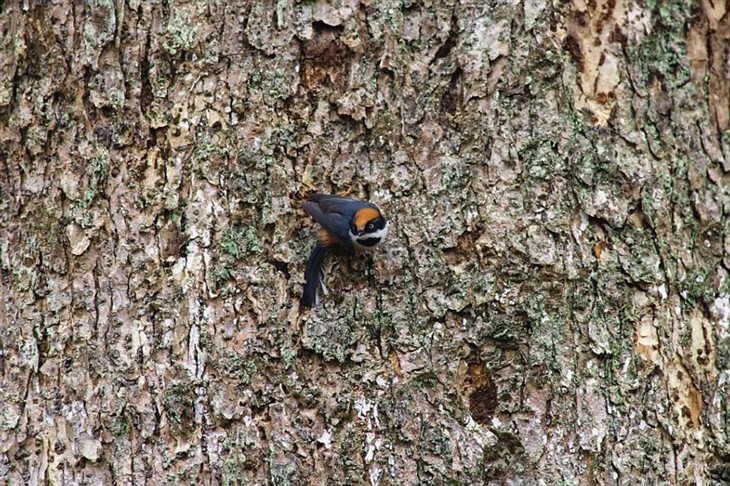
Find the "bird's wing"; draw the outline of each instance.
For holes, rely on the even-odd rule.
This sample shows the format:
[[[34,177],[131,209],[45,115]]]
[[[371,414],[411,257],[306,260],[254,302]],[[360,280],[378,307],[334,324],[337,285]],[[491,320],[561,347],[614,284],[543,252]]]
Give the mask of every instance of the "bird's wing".
[[[350,247],[351,243],[349,235],[349,219],[346,215],[334,210],[324,212],[319,203],[312,201],[306,201],[304,204],[305,211],[311,216],[327,231],[332,235],[339,240],[340,244],[348,248]],[[329,206],[328,209],[334,209]]]
[[[369,207],[380,210],[374,203],[362,201],[340,196],[316,193],[309,196],[309,201],[315,202],[323,213],[332,213],[334,212],[346,215],[352,215],[362,208]]]

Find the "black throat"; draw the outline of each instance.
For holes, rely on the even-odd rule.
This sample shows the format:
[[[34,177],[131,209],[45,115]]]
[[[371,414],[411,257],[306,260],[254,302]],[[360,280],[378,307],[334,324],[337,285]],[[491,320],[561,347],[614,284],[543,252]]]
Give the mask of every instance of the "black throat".
[[[377,245],[381,240],[381,238],[377,237],[373,238],[369,238],[359,239],[356,240],[357,244],[358,244],[365,247],[373,247]]]

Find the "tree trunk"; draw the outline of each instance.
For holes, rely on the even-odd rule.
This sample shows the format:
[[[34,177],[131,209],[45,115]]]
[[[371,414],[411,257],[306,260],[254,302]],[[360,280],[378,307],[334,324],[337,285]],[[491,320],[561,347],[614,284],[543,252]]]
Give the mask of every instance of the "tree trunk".
[[[724,2],[596,0],[592,2],[383,0],[278,1],[0,0],[0,484],[719,484],[730,479],[730,19]],[[391,223],[391,237],[372,255],[335,255],[327,269],[329,292],[312,312],[299,307],[304,265],[317,233],[300,204],[310,190],[349,193],[379,203]]]

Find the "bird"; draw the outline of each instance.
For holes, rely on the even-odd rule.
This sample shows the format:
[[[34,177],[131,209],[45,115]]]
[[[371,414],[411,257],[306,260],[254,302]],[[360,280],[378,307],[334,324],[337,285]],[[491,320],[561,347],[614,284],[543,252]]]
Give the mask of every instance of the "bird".
[[[305,268],[305,283],[301,301],[304,307],[311,308],[317,304],[317,291],[321,284],[323,262],[333,249],[340,247],[350,253],[358,253],[362,251],[371,251],[388,236],[388,223],[379,207],[373,203],[336,195],[312,193],[303,204],[305,210],[321,227],[318,240],[311,252]]]

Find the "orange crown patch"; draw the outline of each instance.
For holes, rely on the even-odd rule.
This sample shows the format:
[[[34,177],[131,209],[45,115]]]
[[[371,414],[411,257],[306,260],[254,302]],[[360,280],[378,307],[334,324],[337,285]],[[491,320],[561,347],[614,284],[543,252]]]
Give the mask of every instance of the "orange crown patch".
[[[380,212],[376,208],[367,207],[359,210],[355,215],[354,222],[358,229],[362,230],[368,222],[381,216]]]

